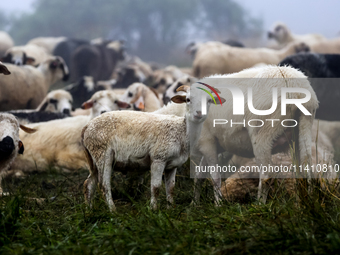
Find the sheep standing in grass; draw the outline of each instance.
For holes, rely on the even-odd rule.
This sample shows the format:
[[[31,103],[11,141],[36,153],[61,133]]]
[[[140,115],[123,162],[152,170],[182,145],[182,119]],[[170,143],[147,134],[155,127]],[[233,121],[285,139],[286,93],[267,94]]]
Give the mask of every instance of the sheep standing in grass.
[[[23,132],[32,133],[36,130],[24,126],[19,124],[19,123],[13,115],[5,113],[0,113],[0,196],[3,192],[2,191],[1,184],[2,178],[5,174],[5,173],[9,168],[12,162],[14,161],[18,154],[23,154],[24,150],[24,146],[22,142],[19,137],[19,128],[25,131]]]
[[[115,206],[112,199],[110,177],[111,179],[112,165],[116,171],[126,172],[130,171],[141,172],[147,172],[151,167],[151,205],[155,210],[157,207],[157,198],[162,182],[163,171],[165,174],[165,180],[167,199],[168,203],[173,203],[173,191],[175,183],[176,168],[185,163],[189,155],[189,142],[195,143],[199,136],[200,129],[205,119],[201,112],[201,108],[189,108],[191,98],[196,96],[197,91],[190,92],[188,86],[182,88],[188,92],[186,96],[176,96],[171,100],[177,103],[187,103],[186,117],[179,117],[172,115],[168,115],[138,112],[112,112],[104,114],[93,120],[85,126],[82,132],[82,140],[88,160],[90,171],[90,175],[84,183],[84,193],[87,203],[90,205],[98,182],[102,189],[108,205],[111,211],[115,211]],[[207,99],[209,108],[212,101]],[[198,131],[189,133],[189,122],[191,131]]]
[[[289,91],[293,91],[301,88],[310,93],[310,98],[308,102],[303,102],[303,105],[310,115],[306,115],[300,111],[295,104],[287,104],[286,109],[288,115],[282,115],[278,107],[266,115],[257,115],[251,112],[245,107],[244,114],[238,115],[233,115],[233,107],[227,106],[212,108],[204,124],[195,152],[196,156],[204,156],[202,166],[216,166],[218,162],[218,154],[225,151],[234,154],[245,157],[255,157],[258,165],[267,166],[271,163],[271,154],[287,150],[290,142],[294,139],[299,146],[296,147],[296,155],[300,155],[299,162],[310,165],[312,137],[312,124],[318,104],[316,96],[306,76],[297,70],[289,67],[266,66],[268,67],[247,69],[238,73],[227,75],[217,75],[204,78],[202,82],[218,88],[221,92],[228,102],[234,102],[229,89],[226,85],[234,87],[242,91],[243,95],[248,95],[248,88],[252,89],[253,96],[252,97],[253,107],[258,110],[267,110],[272,108],[273,104],[273,89],[281,90],[284,88]],[[215,199],[218,203],[221,195],[219,191],[221,184],[221,177],[219,172],[215,171],[210,173],[214,182],[215,190]],[[260,173],[260,177],[258,198],[265,202],[268,190],[266,186],[262,186],[262,179],[268,178],[264,173]],[[285,127],[279,123],[286,119],[294,119],[298,124],[298,129]],[[195,201],[199,201],[199,192],[202,179],[200,179],[202,172],[196,172],[198,178],[195,193]],[[294,99],[299,101],[307,96],[303,93],[288,92],[289,99]],[[213,126],[214,119],[228,120],[228,124]],[[251,119],[262,120],[264,125],[256,127],[258,124],[247,124]],[[265,119],[274,119],[279,121],[275,125]],[[277,104],[281,106],[281,96],[277,95]],[[233,123],[246,123],[231,125],[231,119]],[[234,104],[238,102],[235,99]]]
[[[18,66],[10,64],[6,65],[11,74],[10,76],[0,76],[0,110],[5,111],[19,109],[33,109],[39,106],[39,105],[45,97],[51,85],[56,82],[63,79],[66,80],[68,76],[68,69],[63,60],[59,57],[50,57],[36,68],[32,66]]]

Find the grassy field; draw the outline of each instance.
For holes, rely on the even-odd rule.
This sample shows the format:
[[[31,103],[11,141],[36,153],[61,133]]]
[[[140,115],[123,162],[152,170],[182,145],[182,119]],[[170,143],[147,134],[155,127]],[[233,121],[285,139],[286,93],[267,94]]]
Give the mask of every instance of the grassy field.
[[[337,193],[321,192],[316,186],[311,196],[306,196],[302,188],[297,191],[300,201],[278,193],[264,205],[259,205],[255,199],[249,198],[247,202],[241,203],[224,201],[223,205],[216,207],[212,202],[212,190],[207,181],[202,192],[201,206],[189,206],[192,198],[193,180],[178,172],[175,194],[175,207],[166,209],[164,188],[160,196],[160,210],[152,211],[149,206],[150,193],[147,178],[144,186],[137,187],[132,180],[123,178],[118,174],[114,179],[114,198],[118,211],[111,215],[101,195],[98,191],[92,210],[86,208],[82,193],[82,185],[88,173],[85,169],[76,173],[62,174],[52,169],[45,173],[33,174],[24,179],[13,178],[8,180],[3,187],[13,195],[0,198],[0,254],[242,254],[246,253],[267,254],[325,254],[340,251],[340,200]]]

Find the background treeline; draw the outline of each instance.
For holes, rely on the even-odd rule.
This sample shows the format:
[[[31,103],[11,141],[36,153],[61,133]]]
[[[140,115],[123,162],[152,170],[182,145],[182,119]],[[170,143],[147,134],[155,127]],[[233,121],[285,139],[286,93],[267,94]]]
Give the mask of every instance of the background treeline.
[[[35,0],[33,7],[33,12],[20,15],[5,15],[0,12],[0,29],[7,29],[17,44],[25,44],[29,39],[40,36],[64,36],[82,39],[90,39],[101,37],[108,39],[125,39],[129,48],[129,52],[137,55],[146,60],[162,62],[180,62],[183,54],[183,50],[187,43],[196,40],[255,39],[261,37],[262,27],[261,19],[251,17],[246,9],[232,0],[138,0]]]

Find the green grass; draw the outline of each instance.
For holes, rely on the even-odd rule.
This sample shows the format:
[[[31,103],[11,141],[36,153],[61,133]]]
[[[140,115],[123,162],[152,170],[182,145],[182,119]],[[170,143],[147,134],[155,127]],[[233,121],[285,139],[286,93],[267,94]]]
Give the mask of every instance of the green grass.
[[[156,254],[241,254],[245,253],[268,254],[326,254],[340,252],[340,201],[336,196],[316,190],[311,196],[305,197],[298,202],[284,195],[277,195],[274,199],[270,199],[266,205],[259,205],[255,199],[243,204],[224,201],[222,206],[216,207],[212,202],[212,192],[207,181],[202,192],[201,206],[190,207],[192,197],[193,179],[178,176],[175,191],[175,207],[166,210],[164,187],[159,197],[160,209],[153,212],[149,206],[150,195],[148,182],[137,189],[136,183],[117,175],[114,180],[114,197],[118,212],[113,214],[109,212],[101,194],[97,192],[93,208],[90,210],[85,207],[82,191],[82,184],[89,172],[83,170],[76,173],[64,174],[51,170],[45,173],[33,174],[24,179],[9,179],[3,187],[13,195],[0,198],[0,254]],[[177,173],[181,176],[185,174]],[[34,198],[44,198],[39,200]]]

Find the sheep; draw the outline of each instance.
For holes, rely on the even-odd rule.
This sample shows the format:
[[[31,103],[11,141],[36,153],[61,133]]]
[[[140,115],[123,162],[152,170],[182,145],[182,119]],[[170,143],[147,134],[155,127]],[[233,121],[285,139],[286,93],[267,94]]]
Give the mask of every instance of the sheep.
[[[116,65],[119,60],[124,60],[124,46],[122,42],[118,41],[114,41],[109,43],[106,42],[100,45],[96,44],[95,45],[87,44],[82,45],[77,48],[72,55],[71,60],[70,72],[72,81],[76,81],[84,76],[92,76],[94,81],[96,82],[99,80],[106,80],[110,78]]]
[[[152,87],[156,89],[156,90],[159,94],[163,94],[166,90],[166,88],[178,79],[185,75],[180,69],[175,66],[170,65],[172,66],[168,66],[163,69],[156,70],[153,72],[152,83]]]
[[[27,45],[32,44],[32,45],[36,45],[41,47],[44,48],[49,55],[53,55],[53,52],[57,45],[62,42],[68,39],[65,37],[38,37],[32,39],[27,42]]]
[[[49,92],[45,98],[38,107],[34,110],[20,110],[8,111],[12,114],[18,118],[20,124],[26,124],[31,123],[42,122],[69,117],[73,109],[72,104],[73,99],[70,93],[64,90],[56,90]]]
[[[0,196],[3,192],[1,184],[3,176],[5,175],[11,164],[14,161],[18,154],[23,154],[24,150],[24,146],[23,142],[19,139],[19,127],[25,132],[30,133],[37,131],[29,128],[19,124],[19,123],[13,115],[5,113],[0,113]]]
[[[258,48],[254,49],[250,48],[241,48],[233,47],[217,42],[208,42],[198,48],[193,64],[194,76],[200,78],[214,74],[225,74],[238,72],[244,69],[249,68],[259,63],[272,64],[277,64],[286,57],[295,53],[309,51],[309,47],[303,43],[291,43],[281,50],[276,50],[265,48]]]
[[[229,200],[245,200],[247,193],[255,197],[259,184],[258,173],[254,172],[240,172],[241,165],[243,168],[256,166],[256,161],[253,159],[244,159],[236,173],[231,175],[223,184],[221,188],[221,192],[223,197]],[[315,121],[313,125],[313,130],[312,159],[315,170],[318,163],[319,164],[324,164],[333,165],[333,156],[334,149],[328,136],[320,129],[318,121]],[[289,195],[294,195],[296,192],[295,186],[294,172],[289,172],[287,173],[280,173],[279,175],[271,174],[272,178],[278,178],[279,183],[284,186]],[[291,157],[289,154],[279,153],[272,156],[272,161],[275,165],[290,166],[293,162]],[[336,172],[332,173],[328,172],[319,177],[334,179],[336,178]],[[269,182],[272,190],[273,181]]]
[[[316,42],[313,44],[311,44],[309,45],[312,52],[323,54],[340,54],[340,39],[338,36],[337,38],[325,40],[324,41]]]
[[[0,111],[5,111],[19,109],[33,109],[37,107],[45,97],[51,85],[61,79],[66,80],[68,76],[68,69],[61,57],[50,57],[42,63],[37,68],[30,66],[19,66],[8,64],[7,67],[12,74],[8,76],[0,76]]]
[[[271,154],[277,153],[289,148],[289,142],[294,138],[296,146],[296,153],[299,163],[310,165],[312,136],[311,134],[312,124],[318,104],[316,96],[306,76],[297,70],[289,67],[268,66],[261,68],[253,68],[244,70],[238,73],[227,75],[215,75],[203,79],[201,84],[209,84],[215,87],[218,87],[222,94],[227,93],[225,97],[228,102],[233,102],[235,110],[241,108],[237,104],[241,102],[239,98],[233,101],[229,88],[226,85],[232,86],[238,92],[242,91],[243,95],[248,93],[248,88],[252,89],[254,95],[252,100],[254,109],[272,109],[271,113],[266,115],[257,115],[253,113],[248,109],[243,109],[244,113],[239,113],[233,116],[233,110],[226,106],[211,109],[202,129],[201,136],[194,152],[195,156],[203,157],[202,166],[216,166],[219,152],[226,151],[230,153],[245,157],[255,157],[258,165],[267,166],[271,163]],[[274,119],[282,122],[286,119],[285,115],[281,115],[279,109],[272,108],[272,91],[275,87],[277,89],[286,88],[290,88],[286,90],[294,91],[296,88],[303,89],[310,94],[310,98],[308,102],[304,102],[303,106],[309,115],[303,113],[293,104],[288,104],[285,108],[289,114],[288,118],[293,119],[298,122],[298,130],[293,128],[286,128],[282,125],[266,121],[266,119]],[[215,202],[219,204],[220,198],[221,177],[219,172],[210,172],[211,176],[214,182],[215,190]],[[259,187],[258,199],[265,204],[268,188],[263,184],[261,179],[266,178],[265,174],[261,171]],[[203,173],[200,171],[196,171],[196,185],[194,202],[199,202],[201,179]],[[299,100],[306,97],[303,93],[289,93],[289,98]],[[213,124],[216,119],[227,120],[229,124],[227,128],[223,120],[224,125],[216,125],[214,128]],[[200,98],[191,98],[191,104],[196,105],[202,104]],[[244,124],[253,119],[258,120],[258,124]],[[277,103],[280,104],[282,98],[278,96]],[[258,127],[260,121],[262,121],[263,125]],[[233,125],[229,123],[239,123]]]
[[[268,38],[271,39],[275,39],[279,46],[284,47],[288,44],[292,42],[302,42],[308,44],[306,45],[311,45],[318,42],[326,40],[327,39],[323,36],[319,34],[314,34],[298,35],[292,34],[288,27],[283,23],[281,22],[277,22],[273,27],[271,31],[268,32]]]
[[[340,108],[340,88],[337,79],[323,79],[326,78],[340,78],[340,55],[334,54],[324,54],[306,53],[304,54],[298,54],[287,57],[279,63],[279,66],[284,66],[288,65],[301,71],[310,78],[311,85],[317,95],[319,102],[319,108],[316,113],[316,118],[325,120],[338,121],[340,120],[340,116],[336,110]]]
[[[14,46],[14,44],[13,40],[8,33],[4,31],[0,31],[0,58],[4,56],[5,52],[10,48]]]
[[[163,101],[164,105],[165,105],[171,101],[171,98],[178,94],[180,95],[184,92],[176,92],[177,89],[183,85],[190,85],[195,79],[192,77],[188,75],[184,75],[184,76],[176,80],[172,85],[168,86],[168,87],[163,96]]]
[[[162,106],[159,98],[157,92],[156,92],[149,87],[141,83],[134,83],[127,88],[125,92],[121,97],[121,100],[124,102],[135,105],[135,107],[142,110],[146,112],[152,112],[159,109]]]
[[[90,100],[84,103],[85,108],[91,109],[91,116],[79,116],[26,125],[29,127],[39,130],[37,133],[29,136],[20,131],[20,138],[24,143],[29,152],[22,156],[16,158],[11,167],[14,172],[19,169],[24,172],[39,171],[45,171],[48,167],[53,166],[61,169],[67,171],[77,170],[81,168],[86,168],[86,160],[81,143],[80,136],[82,128],[93,118],[97,117],[104,111],[113,111],[129,107],[129,105],[119,101],[119,98],[112,91],[101,91],[94,94]]]
[[[46,52],[45,48],[32,44],[27,44],[29,45],[19,46],[15,46],[8,49],[5,54],[3,58],[3,62],[10,63],[17,65],[29,65],[36,66],[45,61],[50,55]]]
[[[187,126],[190,120],[190,129],[194,126],[199,130],[202,125],[205,118],[197,109],[189,109],[190,95],[189,91],[186,96],[177,95],[171,100],[176,103],[187,103],[186,117],[179,117],[172,115],[167,115],[132,111],[128,112],[112,112],[104,114],[90,121],[82,130],[82,143],[84,147],[90,169],[90,174],[84,183],[84,193],[87,204],[91,205],[91,201],[94,194],[96,184],[98,182],[102,189],[110,210],[115,211],[115,206],[112,199],[110,179],[113,164],[115,170],[120,171],[124,173],[132,169],[136,172],[143,172],[147,171],[151,168],[151,205],[153,209],[157,209],[157,198],[162,181],[163,171],[165,174],[165,181],[167,197],[167,201],[171,204],[173,203],[173,191],[175,183],[176,168],[185,163],[189,155],[189,141],[196,140],[200,132],[196,132],[189,135],[189,129]]]

